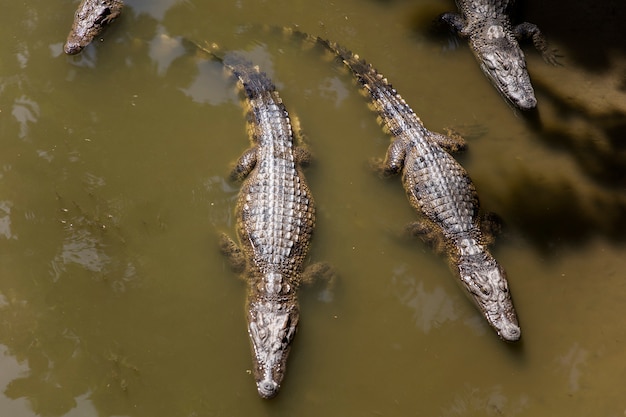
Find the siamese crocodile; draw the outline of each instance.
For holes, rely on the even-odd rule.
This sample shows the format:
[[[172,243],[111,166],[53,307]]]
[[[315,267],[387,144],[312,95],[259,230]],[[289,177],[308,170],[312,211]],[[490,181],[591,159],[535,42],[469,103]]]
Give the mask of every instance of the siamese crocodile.
[[[482,232],[478,197],[474,186],[466,171],[446,150],[456,150],[463,146],[462,139],[432,132],[425,128],[420,119],[385,78],[371,66],[354,54],[333,42],[296,32],[315,41],[339,57],[366,91],[384,127],[394,137],[384,161],[377,161],[376,167],[383,176],[390,176],[402,172],[402,181],[411,206],[421,214],[422,220],[411,225],[412,231],[432,240],[439,240],[461,282],[487,321],[495,330],[501,339],[514,342],[520,338],[521,332],[511,297],[505,272],[486,248],[487,240]]]
[[[75,14],[74,21],[66,42],[64,46],[64,53],[71,55],[78,54],[86,46],[94,40],[104,29],[107,25],[120,15],[123,5],[123,0],[82,0]]]
[[[315,207],[313,198],[300,168],[307,163],[310,157],[305,148],[294,146],[294,131],[289,115],[270,78],[238,53],[228,53],[222,56],[214,51],[199,47],[219,60],[233,73],[243,88],[248,110],[249,133],[252,145],[238,160],[230,175],[232,179],[243,181],[236,207],[236,223],[240,246],[223,233],[220,242],[221,251],[229,258],[235,270],[242,272],[248,288],[245,308],[253,357],[253,371],[259,395],[264,398],[274,397],[279,391],[284,375],[291,344],[296,332],[300,316],[297,292],[299,285],[315,276],[330,274],[330,269],[324,264],[314,264],[302,271],[315,224]]]
[[[471,50],[480,64],[482,70],[501,94],[517,107],[523,110],[528,110],[536,107],[537,102],[528,72],[524,54],[517,41],[531,36],[535,46],[541,53],[546,62],[557,65],[557,56],[554,51],[549,48],[544,36],[536,25],[526,22],[513,26],[508,16],[513,0],[455,0],[460,13],[445,13],[439,18],[448,24],[462,37],[468,39]]]

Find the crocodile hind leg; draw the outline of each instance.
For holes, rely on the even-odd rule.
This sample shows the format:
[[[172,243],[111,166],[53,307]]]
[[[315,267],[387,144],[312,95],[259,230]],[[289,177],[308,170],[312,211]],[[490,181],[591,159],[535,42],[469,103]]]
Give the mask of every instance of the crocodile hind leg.
[[[463,37],[467,37],[468,35],[464,30],[467,25],[461,14],[454,12],[448,12],[440,15],[438,19],[439,21],[444,23],[450,26],[450,28],[460,36]]]
[[[560,64],[557,59],[559,56],[556,50],[550,48],[545,37],[536,25],[528,22],[524,22],[514,27],[513,30],[518,39],[523,39],[531,37],[535,48],[541,53],[543,58],[546,62],[556,66]]]
[[[444,128],[446,134],[439,133],[430,131],[428,137],[435,142],[445,150],[449,153],[453,153],[466,150],[467,146],[465,139],[456,131],[448,128]]]
[[[237,273],[241,273],[245,270],[246,262],[245,257],[240,247],[229,237],[225,234],[223,232],[220,236],[219,243],[220,252],[226,257],[232,270]]]
[[[230,176],[231,180],[242,181],[250,173],[256,164],[257,147],[252,147],[245,151],[237,161],[231,171]]]
[[[307,135],[305,134],[300,125],[299,117],[292,112],[290,115],[291,124],[294,135],[295,140],[298,145],[294,147],[294,155],[296,163],[301,167],[305,168],[310,165],[314,158],[309,148]]]
[[[392,142],[387,151],[386,156],[384,161],[379,158],[372,158],[370,161],[370,167],[378,173],[381,177],[386,178],[397,174],[403,169],[407,146],[405,139],[397,139]]]
[[[302,167],[308,167],[313,159],[313,157],[309,149],[304,146],[299,146],[294,149],[294,154],[297,164]]]

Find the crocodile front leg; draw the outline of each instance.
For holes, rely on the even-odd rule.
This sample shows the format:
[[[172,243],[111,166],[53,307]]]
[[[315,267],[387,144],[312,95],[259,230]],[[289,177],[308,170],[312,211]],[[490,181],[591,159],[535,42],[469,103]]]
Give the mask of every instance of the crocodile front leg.
[[[536,24],[525,22],[514,27],[513,31],[517,39],[519,40],[531,38],[536,49],[541,53],[543,58],[546,62],[556,66],[560,64],[557,59],[559,56],[554,49],[550,48],[546,39]]]
[[[412,237],[416,237],[422,240],[423,243],[427,245],[439,254],[447,254],[449,248],[444,237],[443,237],[441,229],[435,225],[430,221],[426,219],[420,219],[420,220],[408,223],[405,227],[404,230],[405,235]]]
[[[304,284],[312,284],[317,281],[323,280],[324,281],[332,282],[336,274],[334,269],[329,263],[325,262],[317,262],[307,266],[304,270],[301,275],[301,282]]]
[[[464,37],[470,36],[466,29],[467,24],[465,20],[460,13],[452,12],[448,12],[440,15],[439,17],[439,21],[443,22],[450,26],[459,36]]]
[[[246,260],[244,255],[239,245],[236,244],[230,237],[223,233],[220,236],[219,245],[220,251],[226,258],[232,270],[237,273],[242,273],[245,269],[246,264]]]

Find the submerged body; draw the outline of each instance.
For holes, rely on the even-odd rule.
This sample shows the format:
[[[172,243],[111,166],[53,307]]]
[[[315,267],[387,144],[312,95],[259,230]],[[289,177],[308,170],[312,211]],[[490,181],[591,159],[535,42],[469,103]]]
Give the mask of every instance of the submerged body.
[[[516,313],[510,295],[505,272],[487,250],[480,227],[478,197],[471,179],[461,166],[442,146],[452,149],[458,145],[453,138],[427,130],[413,111],[387,81],[372,67],[350,52],[331,42],[318,39],[321,44],[339,56],[367,91],[384,126],[394,138],[388,150],[385,161],[379,167],[383,175],[393,175],[402,172],[402,181],[411,205],[423,216],[423,222],[413,225],[415,230],[441,240],[453,267],[458,274],[462,283],[488,322],[502,339],[509,341],[518,340],[521,334]]]
[[[297,294],[304,262],[315,223],[314,203],[299,166],[304,151],[295,148],[291,123],[287,111],[269,78],[256,67],[237,54],[228,54],[223,60],[224,65],[232,71],[243,86],[247,100],[249,128],[253,146],[242,155],[235,166],[232,176],[243,181],[236,208],[237,230],[241,247],[225,236],[222,237],[222,251],[234,259],[233,263],[240,266],[248,285],[246,308],[248,331],[252,346],[255,378],[259,395],[269,399],[277,394],[285,372],[286,362],[299,319],[299,308]]]
[[[75,14],[73,25],[64,47],[65,54],[73,55],[78,53],[101,33],[109,23],[119,16],[123,7],[123,0],[82,0]]]
[[[546,40],[536,25],[527,22],[515,26],[511,24],[508,14],[511,1],[505,0],[456,0],[460,13],[445,13],[440,18],[450,25],[461,36],[468,39],[470,47],[485,74],[502,95],[517,107],[523,110],[528,110],[536,107],[537,102],[527,69],[525,57],[518,42],[521,38],[532,37],[535,47],[540,51],[547,62],[556,64],[556,56],[548,47]]]

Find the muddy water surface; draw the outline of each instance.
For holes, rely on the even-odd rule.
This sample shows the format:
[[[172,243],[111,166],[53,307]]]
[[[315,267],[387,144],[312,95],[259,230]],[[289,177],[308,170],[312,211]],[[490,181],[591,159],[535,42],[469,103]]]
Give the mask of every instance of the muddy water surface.
[[[537,91],[538,111],[528,116],[512,111],[482,75],[466,44],[430,27],[433,18],[455,6],[448,1],[240,1],[232,2],[128,0],[121,18],[79,56],[67,57],[61,51],[77,1],[8,2],[0,19],[3,45],[0,63],[0,416],[248,416],[252,415],[465,416],[623,416],[626,411],[626,320],[626,214],[626,57],[623,37],[611,32],[626,19],[624,5],[616,0],[600,10],[592,1],[573,9],[565,2],[524,2],[518,11],[522,18],[539,24],[563,55],[563,67],[550,67],[527,45],[528,66]],[[234,235],[233,212],[238,185],[227,180],[229,166],[249,145],[235,84],[219,65],[187,52],[177,37],[219,42],[223,48],[243,50],[274,79],[289,110],[297,116],[316,160],[305,172],[319,209],[310,260],[331,262],[339,273],[333,284],[317,283],[301,289],[302,318],[280,395],[270,402],[258,398],[250,371],[251,361],[243,311],[245,287],[226,266],[216,247],[217,235],[223,231]],[[492,251],[507,271],[522,328],[522,341],[512,346],[499,341],[463,293],[443,259],[420,242],[401,238],[402,226],[416,218],[397,179],[381,180],[367,168],[370,157],[383,156],[389,142],[348,74],[322,53],[255,27],[259,24],[298,25],[305,31],[326,36],[358,52],[384,73],[432,131],[451,126],[467,136],[470,151],[457,157],[474,179],[484,209],[499,214],[504,224]]]

